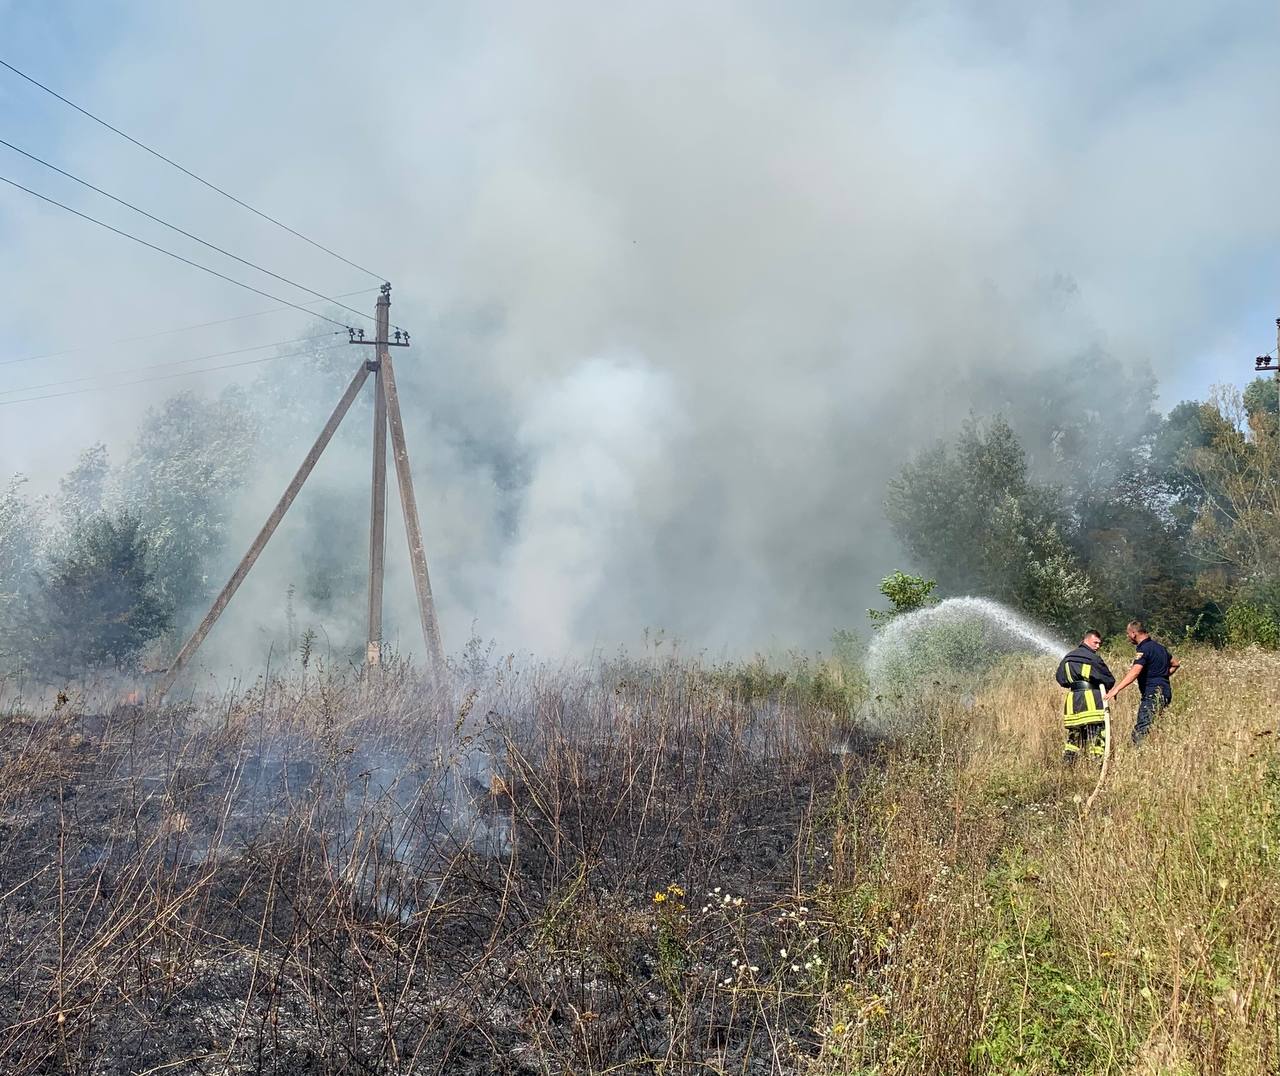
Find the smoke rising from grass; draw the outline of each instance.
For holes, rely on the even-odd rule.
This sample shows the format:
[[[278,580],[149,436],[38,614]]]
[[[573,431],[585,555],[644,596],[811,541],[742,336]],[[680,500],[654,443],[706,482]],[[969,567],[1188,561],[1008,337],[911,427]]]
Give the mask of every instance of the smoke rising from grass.
[[[602,627],[589,605],[610,582],[607,574],[616,548],[626,543],[632,519],[652,508],[653,491],[643,487],[655,470],[676,464],[668,455],[677,419],[668,376],[634,361],[596,360],[583,364],[537,399],[520,431],[522,444],[538,463],[525,494],[522,525],[509,557],[509,599],[520,636],[536,640],[550,653],[563,653]]]
[[[1074,356],[1105,349],[1126,367],[1158,363],[1164,380],[1219,367],[1205,360],[1254,304],[1277,237],[1270,178],[1280,162],[1275,140],[1259,139],[1276,113],[1278,88],[1265,71],[1279,14],[1265,5],[494,5],[465,9],[393,2],[369,26],[348,5],[140,5],[126,22],[101,27],[92,53],[34,51],[32,65],[74,98],[394,280],[394,320],[414,330],[415,348],[396,356],[445,637],[455,647],[473,626],[506,644],[558,651],[633,640],[645,626],[662,626],[697,644],[733,648],[823,642],[832,628],[859,621],[875,583],[899,556],[880,513],[883,481],[910,451],[994,400],[992,388],[1051,379],[1061,410],[1097,407],[1121,421],[1118,403],[1061,373]],[[0,197],[2,327],[15,348],[42,350],[54,329],[78,341],[141,318],[168,326],[260,308],[8,193]],[[274,268],[334,293],[361,285],[353,276],[10,81],[0,84],[0,101],[19,119],[16,141]],[[8,466],[52,481],[83,437],[125,444],[151,392],[7,409],[0,449]],[[225,641],[281,613],[282,596],[307,549],[270,550],[218,633]],[[357,411],[349,449],[325,461],[324,488],[345,493],[354,560],[360,564],[367,484],[367,422]],[[296,462],[289,454],[262,458],[260,480],[236,511],[246,541]],[[417,644],[401,540],[393,527],[388,602],[393,633],[407,650]],[[218,333],[226,347],[297,335],[293,316],[239,324]],[[301,432],[316,428],[330,403],[322,395],[280,419]],[[151,341],[128,352],[137,362],[201,353]],[[47,28],[18,21],[14,48],[46,41]],[[87,354],[67,374],[119,365],[119,356]],[[370,62],[355,62],[347,45],[367,30]],[[266,376],[311,400],[286,368]]]

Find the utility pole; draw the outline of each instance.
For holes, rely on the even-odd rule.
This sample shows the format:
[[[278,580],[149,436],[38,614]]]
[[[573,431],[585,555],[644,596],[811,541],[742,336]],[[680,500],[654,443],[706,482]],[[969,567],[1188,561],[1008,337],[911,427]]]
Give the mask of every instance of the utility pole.
[[[388,429],[390,434],[411,565],[427,656],[437,691],[445,685],[446,668],[441,637],[428,575],[423,536],[419,519],[390,348],[410,346],[409,333],[398,328],[391,334],[389,319],[391,284],[383,284],[375,309],[375,340],[364,340],[364,331],[348,328],[351,344],[374,346],[374,358],[361,362],[348,386],[306,457],[248,550],[202,620],[156,686],[155,698],[162,699],[213,627],[273,535],[371,373],[375,384],[371,497],[367,646],[366,663],[370,669],[380,666],[382,655],[382,627],[385,544],[386,464]]]
[[[1277,335],[1277,343],[1274,360],[1269,356],[1258,356],[1255,360],[1255,371],[1259,373],[1274,371],[1277,390],[1277,422],[1278,448],[1280,448],[1280,316],[1276,319]]]
[[[368,622],[366,663],[371,670],[381,665],[386,492],[386,404],[383,389],[383,365],[389,358],[388,340],[390,299],[390,285],[384,283],[377,300],[375,311],[375,358],[366,365],[374,374],[374,409],[368,601]]]
[[[1277,343],[1273,358],[1269,356],[1258,356],[1255,360],[1255,371],[1259,373],[1274,371],[1277,394],[1277,434],[1276,453],[1280,454],[1280,317],[1276,317]]]

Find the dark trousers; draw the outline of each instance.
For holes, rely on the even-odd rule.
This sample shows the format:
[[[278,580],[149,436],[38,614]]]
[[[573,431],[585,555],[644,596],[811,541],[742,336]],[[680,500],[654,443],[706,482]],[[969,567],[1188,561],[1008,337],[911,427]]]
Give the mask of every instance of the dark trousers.
[[[1172,698],[1171,687],[1168,683],[1148,683],[1138,708],[1135,725],[1131,737],[1133,745],[1138,746],[1149,732],[1161,711],[1170,703]]]

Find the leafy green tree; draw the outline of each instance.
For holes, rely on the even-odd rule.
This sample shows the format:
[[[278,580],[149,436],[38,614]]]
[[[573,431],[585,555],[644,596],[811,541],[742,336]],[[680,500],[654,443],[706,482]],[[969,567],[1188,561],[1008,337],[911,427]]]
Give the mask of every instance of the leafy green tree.
[[[179,615],[201,606],[223,580],[211,578],[226,545],[234,501],[247,482],[259,427],[243,391],[233,388],[211,401],[189,392],[172,397],[146,414],[122,473],[123,503],[139,520],[151,556],[159,597]]]
[[[106,446],[99,442],[81,452],[76,463],[59,481],[57,491],[50,496],[41,541],[42,555],[45,559],[66,551],[74,535],[88,519],[108,509],[115,501],[114,476]]]
[[[1195,452],[1209,446],[1221,421],[1213,408],[1199,401],[1183,401],[1174,407],[1161,423],[1152,441],[1150,453],[1145,466],[1137,471],[1129,488],[1122,490],[1118,482],[1116,491],[1125,493],[1130,503],[1139,502],[1158,515],[1166,528],[1187,542],[1202,500],[1192,461]]]
[[[971,593],[1004,601],[1033,616],[1058,626],[1073,625],[1092,611],[1095,589],[1067,542],[1071,520],[1055,491],[1030,480],[1026,457],[1010,425],[999,417],[985,424],[972,420],[965,424],[952,450],[941,444],[907,465],[889,484],[886,505],[889,520],[906,549],[951,593]]]
[[[1243,600],[1233,603],[1227,611],[1225,627],[1226,641],[1232,645],[1241,647],[1255,645],[1268,649],[1280,649],[1280,617],[1277,613],[1277,605]]]
[[[81,453],[76,464],[59,482],[59,489],[55,502],[64,528],[70,532],[77,530],[89,518],[105,510],[109,493],[108,487],[111,479],[111,466],[106,446],[99,441]]]
[[[899,570],[882,580],[879,590],[892,604],[889,610],[868,609],[868,616],[876,625],[882,625],[900,615],[908,613],[935,603],[937,599],[932,596],[937,585],[936,581],[910,575]]]
[[[1122,487],[1111,498],[1095,500],[1082,506],[1072,544],[1095,584],[1098,607],[1093,620],[1103,632],[1118,632],[1134,615],[1150,621],[1159,635],[1210,639],[1221,618],[1221,608],[1209,600],[1199,584],[1199,565],[1189,546],[1190,522],[1160,509],[1156,500],[1145,501],[1137,494],[1126,496]]]
[[[1025,453],[1028,474],[1032,479],[1062,489],[1065,502],[1073,505],[1113,490],[1119,477],[1139,473],[1161,421],[1155,410],[1157,384],[1150,368],[1124,363],[1097,348],[1048,366],[1034,363],[1013,371],[1002,365],[997,372],[977,374],[967,398],[985,401],[988,414],[1005,415]]]
[[[1100,604],[1092,620],[1106,632],[1119,631],[1133,615],[1150,621],[1161,635],[1221,643],[1229,595],[1222,581],[1205,572],[1204,562],[1196,556],[1192,532],[1205,498],[1195,462],[1196,454],[1211,445],[1224,423],[1216,408],[1198,401],[1183,401],[1156,425],[1145,451],[1135,456],[1130,469],[1115,474],[1109,486],[1100,486],[1076,503],[1071,545],[1095,584]]]
[[[1118,630],[1129,617],[1139,613],[1176,635],[1197,622],[1203,627],[1221,619],[1221,611],[1199,586],[1197,566],[1187,549],[1198,502],[1188,465],[1189,451],[1208,442],[1201,403],[1185,401],[1163,419],[1155,413],[1156,382],[1149,368],[1125,365],[1100,350],[1072,358],[1047,370],[1038,365],[1021,375],[1003,371],[982,396],[1008,416],[1026,454],[1027,472],[1033,482],[1048,483],[1055,492],[1056,533],[1092,583],[1090,620],[1105,630]]]
[[[1280,398],[1278,394],[1279,385],[1273,377],[1254,379],[1245,389],[1242,396],[1242,403],[1250,419],[1262,421],[1269,416],[1274,424],[1280,409]]]
[[[169,627],[169,611],[158,593],[142,526],[137,516],[121,513],[99,515],[86,520],[73,536],[66,551],[54,557],[41,581],[38,617],[40,643],[37,665],[59,677],[100,668],[133,669],[142,651]]]
[[[11,672],[23,665],[30,648],[29,603],[37,585],[37,570],[43,514],[40,507],[23,494],[25,478],[15,474],[0,490],[0,672]]]
[[[1280,441],[1273,418],[1265,409],[1250,411],[1240,391],[1225,388],[1216,392],[1205,412],[1211,433],[1207,444],[1189,452],[1189,468],[1200,506],[1192,530],[1192,548],[1205,564],[1222,570],[1231,590],[1266,588],[1280,574]]]

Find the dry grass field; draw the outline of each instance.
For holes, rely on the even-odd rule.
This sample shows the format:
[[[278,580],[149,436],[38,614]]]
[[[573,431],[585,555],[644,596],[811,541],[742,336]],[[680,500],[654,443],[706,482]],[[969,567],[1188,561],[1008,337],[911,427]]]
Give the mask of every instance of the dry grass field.
[[[838,936],[825,996],[821,1073],[1021,1073],[1244,1074],[1280,1071],[1280,755],[1276,743],[1280,665],[1270,653],[1183,652],[1189,672],[1177,685],[1178,698],[1140,752],[1127,744],[1136,704],[1133,689],[1117,703],[1114,765],[1090,815],[1083,810],[1098,775],[1092,766],[1063,771],[1059,730],[1051,718],[1059,699],[1037,665],[1007,667],[981,691],[970,709],[936,703],[933,729],[890,751],[861,787],[839,802],[833,849],[837,869],[820,905]]]
[[[1060,768],[1057,692],[1040,664],[1005,665],[972,695],[880,701],[874,728],[858,722],[864,700],[835,667],[772,675],[757,667],[709,670],[694,663],[609,663],[588,669],[460,671],[455,697],[429,699],[407,672],[390,670],[376,686],[311,670],[305,679],[276,678],[202,707],[95,706],[74,698],[45,713],[13,708],[0,719],[0,1065],[5,1074],[278,1073],[1255,1073],[1280,1070],[1280,757],[1275,734],[1280,692],[1271,655],[1190,652],[1178,699],[1140,753],[1126,742],[1134,699],[1117,714],[1117,751],[1107,785],[1085,816],[1096,770]]]

